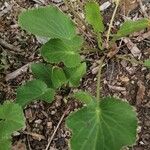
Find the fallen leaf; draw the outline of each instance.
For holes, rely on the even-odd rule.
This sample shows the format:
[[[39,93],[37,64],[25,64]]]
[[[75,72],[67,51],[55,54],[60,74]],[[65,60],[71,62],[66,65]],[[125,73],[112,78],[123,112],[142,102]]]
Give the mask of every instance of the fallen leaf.
[[[136,8],[137,8],[138,4],[138,1],[136,0],[121,0],[120,3],[120,5],[119,5],[121,9],[122,10],[120,11],[125,13],[122,15],[127,15],[133,10]]]
[[[22,141],[17,141],[14,146],[12,146],[11,150],[26,150],[26,147],[25,143],[20,142]]]

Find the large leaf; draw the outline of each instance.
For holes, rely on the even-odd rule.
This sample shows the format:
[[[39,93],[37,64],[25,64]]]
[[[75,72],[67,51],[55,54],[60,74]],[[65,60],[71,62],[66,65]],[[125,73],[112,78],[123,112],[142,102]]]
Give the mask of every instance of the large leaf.
[[[54,90],[50,90],[44,82],[40,80],[34,80],[30,81],[24,85],[20,87],[17,89],[17,93],[16,102],[22,106],[24,106],[31,102],[35,101],[36,100],[42,100],[51,102],[53,100],[54,96]],[[42,98],[43,96],[43,100]]]
[[[53,6],[49,6],[45,7],[37,8],[29,10],[28,10],[24,12],[23,11],[19,17],[19,25],[24,29],[36,35],[43,37],[58,38],[67,39],[71,39],[76,35],[75,32],[75,27],[72,21],[64,14],[57,8]]]
[[[11,148],[11,140],[9,139],[0,139],[0,150],[10,150]]]
[[[85,107],[76,112],[74,112],[68,117],[67,121],[67,125],[72,131],[72,137],[70,142],[72,150],[105,150],[119,150],[124,146],[131,145],[135,143],[136,137],[137,122],[136,113],[131,106],[127,103],[115,98],[108,97],[104,98],[99,102],[94,102],[90,105],[88,105]]]
[[[62,40],[58,39],[53,39],[51,40],[44,45],[43,46],[41,49],[41,54],[46,61],[53,63],[57,63],[62,62],[68,67],[75,67],[79,65],[81,60],[80,61],[80,56],[77,51],[78,50],[71,49],[69,45],[68,47]]]
[[[144,66],[150,68],[150,59],[148,59],[144,61]]]
[[[85,9],[86,19],[89,24],[92,25],[93,28],[95,32],[103,32],[104,30],[103,18],[100,13],[100,9],[98,4],[95,2],[89,2],[87,3],[86,4]]]
[[[38,63],[36,64],[32,64],[31,67],[32,72],[35,78],[43,81],[49,86],[47,87],[52,87],[51,75],[52,71],[52,66],[41,64],[43,63]]]
[[[0,105],[0,139],[1,143],[4,139],[6,139],[10,138],[11,134],[15,131],[19,130],[24,127],[25,127],[25,120],[22,108],[19,105],[12,102],[6,102],[2,105]]]
[[[64,68],[65,73],[71,87],[72,86],[79,86],[80,81],[83,76],[86,72],[86,63],[81,63],[80,65],[74,68]]]
[[[134,21],[130,20],[123,23],[123,24],[118,31],[117,34],[113,35],[113,39],[112,40],[113,42],[123,37],[125,37],[135,32],[137,32],[148,27],[150,27],[150,20],[148,19],[139,19],[141,20]]]
[[[53,87],[57,89],[57,88],[61,87],[64,83],[66,83],[67,80],[64,72],[62,68],[57,67],[53,67],[52,72],[51,78],[53,83]]]

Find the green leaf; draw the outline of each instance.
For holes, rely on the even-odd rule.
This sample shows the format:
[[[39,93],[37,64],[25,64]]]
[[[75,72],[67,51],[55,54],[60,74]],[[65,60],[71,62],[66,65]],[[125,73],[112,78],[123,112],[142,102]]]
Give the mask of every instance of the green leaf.
[[[38,97],[40,98],[37,99],[44,101],[48,103],[51,103],[53,101],[55,93],[53,89],[49,88],[48,88],[44,94]]]
[[[34,9],[28,10],[24,12],[23,11],[19,17],[19,25],[24,29],[30,32],[35,35],[42,36],[40,37],[58,38],[67,39],[71,39],[76,35],[75,32],[75,27],[72,21],[64,14],[57,8],[53,6],[49,6],[45,7],[37,8]]]
[[[39,63],[35,64],[32,64],[31,67],[32,72],[35,78],[43,81],[46,83],[48,87],[52,87],[51,75],[52,71],[52,66],[41,64],[43,63]]]
[[[0,150],[10,150],[11,148],[11,140],[9,139],[0,139]]]
[[[62,68],[58,67],[53,67],[52,71],[52,75],[51,78],[53,83],[53,87],[57,89],[57,88],[61,87],[64,83],[66,83],[67,80],[64,72]]]
[[[148,27],[150,27],[150,20],[148,19],[139,19],[141,20],[134,21],[130,20],[123,23],[123,24],[118,31],[117,34],[113,35],[113,37],[112,41],[114,42],[119,39],[123,37],[125,37],[135,32],[137,32],[144,29]]]
[[[144,61],[144,66],[150,68],[150,59],[148,59]]]
[[[136,140],[136,136],[137,122],[136,113],[131,106],[127,103],[115,98],[108,97],[104,98],[103,98],[100,102],[94,103],[83,108],[78,111],[73,113],[68,117],[67,121],[67,125],[72,131],[72,137],[70,142],[72,150],[80,150],[78,149],[87,150],[120,150],[123,146],[132,145]]]
[[[70,40],[63,40],[64,43],[69,47],[70,47],[71,50],[75,50],[76,51],[81,49],[84,41],[83,39],[84,38],[78,35],[75,36],[75,37]]]
[[[11,134],[15,131],[19,130],[24,127],[25,127],[25,120],[22,108],[19,105],[12,102],[7,101],[2,105],[0,105],[0,140],[2,140],[1,143],[3,140],[1,139],[6,139],[10,138]]]
[[[65,44],[62,40],[58,39],[53,39],[51,40],[44,45],[42,46],[41,50],[41,54],[45,60],[51,63],[58,63],[62,62],[68,67],[75,67],[79,65],[81,60],[80,56],[77,51],[76,51]]]
[[[51,89],[51,92],[50,90],[44,82],[40,80],[33,80],[31,81],[30,81],[24,85],[20,87],[17,89],[17,93],[16,102],[22,106],[23,106],[23,107],[29,103],[34,101],[37,100],[42,100],[42,96],[44,101],[48,101],[48,99],[50,103],[53,100],[54,90]],[[49,96],[48,94],[49,92]]]
[[[89,24],[92,25],[93,28],[95,32],[103,32],[104,30],[103,17],[101,15],[99,5],[95,2],[90,2],[86,3],[85,9],[86,19]]]
[[[92,96],[87,92],[81,91],[77,91],[79,92],[74,93],[74,98],[82,102],[83,103],[87,104],[87,105],[92,103],[94,100],[93,96]]]
[[[68,80],[70,85],[73,86],[79,86],[80,80],[86,72],[86,63],[81,63],[80,65],[74,68],[64,68],[64,71]]]

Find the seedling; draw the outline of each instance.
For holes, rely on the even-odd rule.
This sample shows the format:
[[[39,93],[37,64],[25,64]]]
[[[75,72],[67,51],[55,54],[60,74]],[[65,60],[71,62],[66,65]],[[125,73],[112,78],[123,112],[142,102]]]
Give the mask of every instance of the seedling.
[[[42,100],[51,103],[54,99],[55,92],[59,90],[63,86],[78,87],[81,79],[86,72],[86,65],[85,60],[80,57],[80,50],[83,44],[83,38],[76,33],[75,25],[71,19],[54,6],[49,6],[28,10],[22,13],[19,17],[19,25],[27,31],[35,35],[48,38],[47,43],[42,46],[40,51],[41,55],[45,61],[45,63],[40,63],[32,64],[31,67],[32,72],[35,79],[18,88],[17,91],[16,103],[5,103],[0,106],[0,130],[2,134],[0,136],[0,149],[9,149],[10,145],[10,135],[16,130],[18,130],[24,126],[24,118],[20,107],[24,108],[28,104],[37,100]],[[125,101],[118,98],[110,97],[101,97],[100,92],[100,80],[103,63],[106,58],[105,55],[100,59],[99,64],[100,67],[97,79],[97,97],[93,96],[89,93],[84,91],[79,91],[71,96],[85,105],[77,111],[70,114],[66,121],[66,126],[71,130],[72,134],[70,142],[70,148],[74,150],[92,150],[120,150],[122,147],[134,144],[136,140],[137,120],[137,116],[135,110]],[[105,48],[103,44],[104,40],[102,35],[105,30],[105,27],[103,23],[103,18],[100,12],[98,3],[93,2],[87,2],[85,6],[85,12],[86,20],[93,28],[93,30],[97,36],[98,45],[97,52],[103,52]],[[147,28],[150,24],[150,19],[143,19],[136,21],[128,21],[124,22],[116,34],[111,34],[111,41],[110,36],[111,27],[109,28],[107,40],[109,47],[118,40],[135,32]],[[145,62],[141,62],[137,61],[138,63],[150,67],[150,61],[146,60]],[[5,115],[4,111],[12,115],[11,121],[14,118],[13,122],[9,122],[9,116]],[[11,125],[5,125],[7,120]],[[128,58],[128,60],[132,62],[132,60]]]

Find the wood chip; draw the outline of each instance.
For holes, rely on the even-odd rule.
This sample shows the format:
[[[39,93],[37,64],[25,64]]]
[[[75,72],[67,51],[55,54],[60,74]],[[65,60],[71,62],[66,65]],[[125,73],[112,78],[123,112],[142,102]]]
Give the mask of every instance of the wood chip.
[[[136,84],[138,84],[138,89],[136,99],[136,104],[139,105],[141,104],[144,98],[145,94],[145,87],[143,82],[141,81],[140,81]]]
[[[137,46],[137,45],[132,42],[129,38],[123,38],[123,40],[126,44],[128,48],[131,52],[134,57],[136,57],[140,58],[141,54],[141,52]]]
[[[108,86],[111,90],[120,91],[126,91],[126,88],[124,87],[116,86],[108,85]]]

